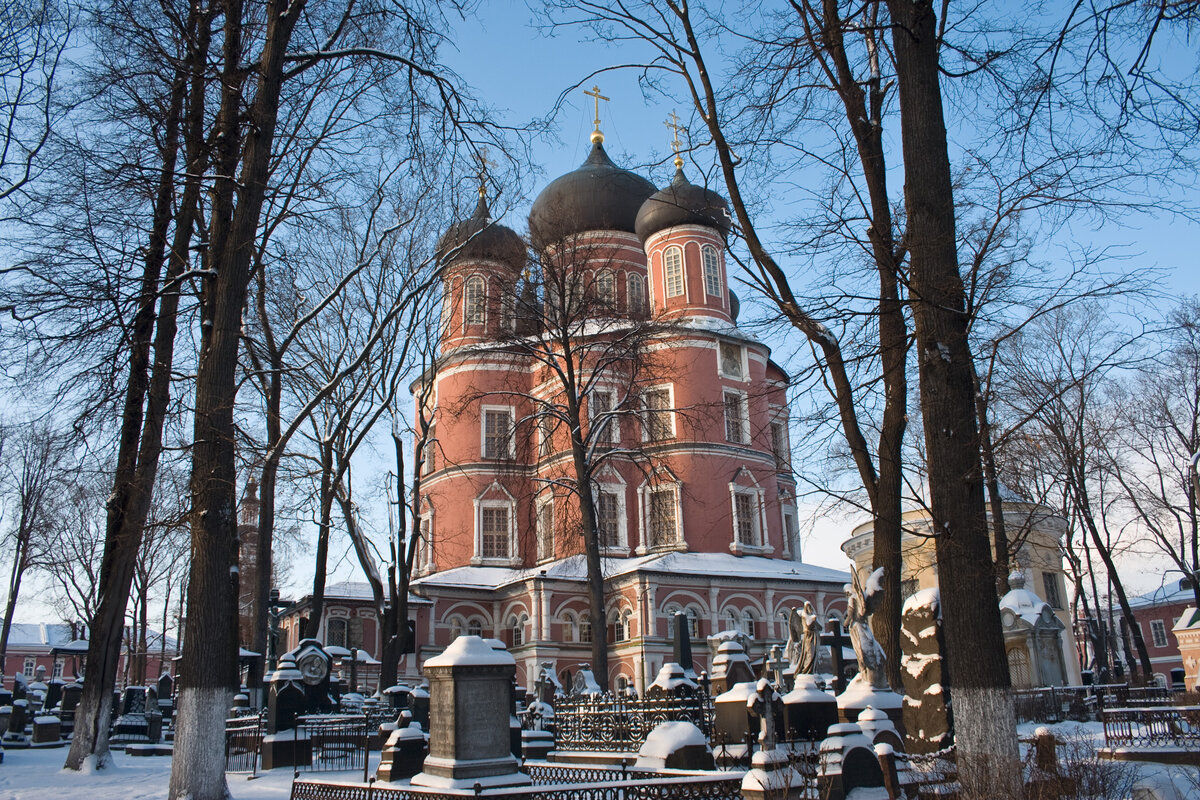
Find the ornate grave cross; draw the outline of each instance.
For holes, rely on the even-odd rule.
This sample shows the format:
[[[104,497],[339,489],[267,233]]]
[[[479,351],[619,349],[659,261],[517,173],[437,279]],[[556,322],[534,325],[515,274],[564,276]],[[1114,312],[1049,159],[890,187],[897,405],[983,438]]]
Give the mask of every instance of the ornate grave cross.
[[[766,664],[773,676],[776,686],[780,687],[784,687],[784,671],[790,664],[783,656],[781,647],[777,644],[771,647],[770,654]]]
[[[761,679],[756,686],[756,693],[750,700],[751,709],[759,715],[760,721],[760,731],[758,739],[760,749],[765,752],[774,750],[777,744],[775,732],[774,705],[775,692],[773,686],[765,679]]]
[[[845,688],[842,675],[843,667],[843,661],[842,650],[843,646],[852,644],[851,639],[843,632],[840,620],[831,616],[827,622],[827,632],[820,635],[821,644],[829,646],[833,664],[834,678],[833,682],[835,694],[840,694]]]
[[[595,110],[594,129],[591,135],[591,141],[594,143],[602,143],[604,140],[604,136],[600,130],[600,108],[599,104],[601,100],[608,102],[611,98],[601,95],[598,85],[594,85],[591,90],[584,90],[584,94],[594,99]]]

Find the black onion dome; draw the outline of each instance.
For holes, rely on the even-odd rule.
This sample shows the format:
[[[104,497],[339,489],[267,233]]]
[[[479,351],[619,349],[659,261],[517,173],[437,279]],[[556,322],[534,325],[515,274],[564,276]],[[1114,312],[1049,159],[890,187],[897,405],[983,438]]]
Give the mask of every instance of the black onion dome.
[[[577,233],[588,231],[613,230],[633,233],[639,208],[654,191],[654,185],[641,176],[618,167],[610,160],[600,141],[594,141],[591,153],[579,168],[554,180],[539,194],[530,211],[529,224],[532,243],[539,249]]]
[[[656,233],[670,227],[691,224],[716,228],[726,237],[732,228],[732,221],[726,200],[714,191],[690,183],[684,175],[681,167],[677,167],[676,174],[670,185],[654,194],[641,206],[636,218],[636,233],[643,242]]]
[[[484,259],[498,261],[517,271],[524,269],[527,259],[527,247],[518,234],[508,227],[493,222],[486,199],[482,195],[474,212],[470,218],[453,223],[439,241],[437,247],[439,256],[448,264],[468,259],[477,260]]]

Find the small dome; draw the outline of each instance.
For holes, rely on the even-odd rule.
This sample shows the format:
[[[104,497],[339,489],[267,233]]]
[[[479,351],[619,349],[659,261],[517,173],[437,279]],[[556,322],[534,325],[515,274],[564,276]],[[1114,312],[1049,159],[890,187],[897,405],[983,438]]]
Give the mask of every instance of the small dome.
[[[633,233],[639,208],[654,191],[654,186],[647,179],[616,166],[609,158],[601,142],[593,140],[593,149],[583,165],[551,182],[538,196],[532,206],[529,218],[530,235],[535,248],[543,248],[573,234],[588,231],[612,230]]]
[[[475,211],[470,218],[453,223],[439,241],[437,248],[439,257],[449,264],[468,259],[477,260],[484,259],[498,261],[518,271],[524,268],[527,258],[527,249],[525,243],[512,229],[494,222],[485,197],[481,195]]]
[[[641,206],[636,219],[636,232],[643,242],[656,233],[667,228],[687,224],[701,225],[718,229],[725,237],[733,227],[727,201],[714,191],[690,183],[683,174],[682,167],[677,167],[676,174],[670,185],[654,194]]]

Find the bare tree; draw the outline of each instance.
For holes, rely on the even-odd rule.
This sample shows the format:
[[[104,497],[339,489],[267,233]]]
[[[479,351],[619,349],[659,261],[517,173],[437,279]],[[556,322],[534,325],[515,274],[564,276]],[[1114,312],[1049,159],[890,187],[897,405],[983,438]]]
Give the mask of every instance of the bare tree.
[[[67,439],[42,420],[8,425],[3,432],[3,463],[0,467],[0,489],[4,492],[9,526],[4,538],[11,561],[3,621],[0,630],[0,660],[6,655],[9,635],[23,580],[30,569],[39,566],[46,550],[62,490],[66,461],[70,456]]]

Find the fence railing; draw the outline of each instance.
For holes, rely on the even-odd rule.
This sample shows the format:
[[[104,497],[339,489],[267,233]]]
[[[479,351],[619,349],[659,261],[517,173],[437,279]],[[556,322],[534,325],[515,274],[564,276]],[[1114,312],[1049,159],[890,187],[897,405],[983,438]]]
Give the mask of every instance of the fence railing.
[[[365,770],[369,751],[368,745],[371,728],[367,717],[360,715],[315,715],[297,717],[298,729],[308,736],[312,747],[312,765],[301,766],[297,769],[316,772],[325,771]]]
[[[1102,684],[1104,685],[1048,687],[1013,691],[1014,708],[1018,721],[1058,722],[1070,719],[1097,718],[1105,708],[1159,706],[1169,704],[1174,694],[1169,688],[1157,686],[1133,687],[1126,684]]]
[[[693,723],[707,736],[712,734],[713,711],[712,698],[701,688],[693,693],[635,698],[612,694],[584,695],[560,699],[555,707],[556,749],[612,752],[637,751],[654,728],[662,722],[685,721]]]
[[[1131,747],[1147,747],[1151,748],[1170,747],[1186,748],[1194,752],[1200,750],[1200,706],[1159,706],[1134,708],[1109,708],[1102,712],[1106,743],[1108,748]]]
[[[742,773],[713,773],[704,775],[683,774],[647,779],[563,785],[550,785],[456,791],[426,790],[414,787],[391,787],[378,784],[364,785],[333,784],[310,781],[294,781],[290,800],[458,800],[478,796],[492,798],[548,798],[562,800],[741,800]]]
[[[227,719],[225,729],[225,772],[245,772],[256,773],[259,754],[263,737],[263,729],[257,716],[247,716]]]

